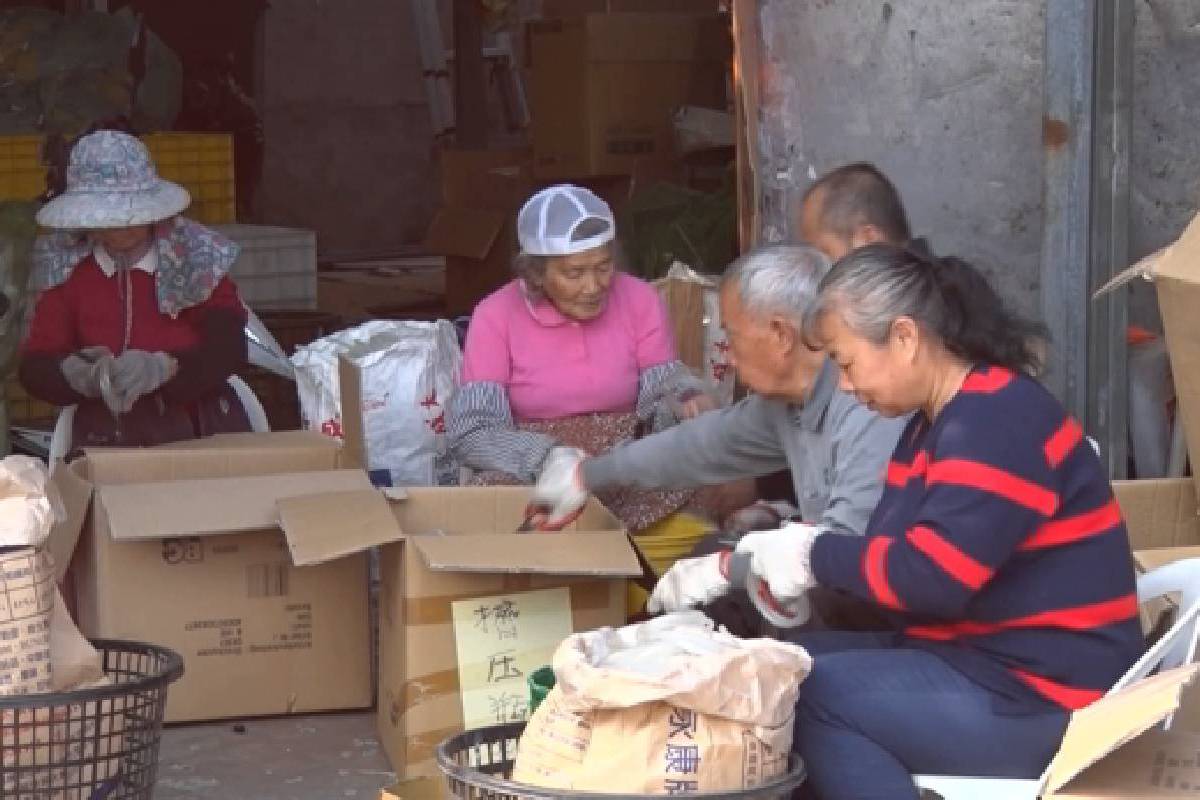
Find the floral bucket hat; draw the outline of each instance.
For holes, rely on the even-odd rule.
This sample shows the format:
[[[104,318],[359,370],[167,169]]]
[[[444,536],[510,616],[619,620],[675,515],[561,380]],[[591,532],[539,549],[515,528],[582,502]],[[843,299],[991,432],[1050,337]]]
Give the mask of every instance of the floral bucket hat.
[[[137,137],[114,131],[100,131],[81,138],[72,150],[66,177],[66,190],[43,206],[37,214],[37,222],[48,229],[89,230],[127,227],[154,223],[176,216],[189,206],[192,198],[184,188],[159,177],[147,148]]]

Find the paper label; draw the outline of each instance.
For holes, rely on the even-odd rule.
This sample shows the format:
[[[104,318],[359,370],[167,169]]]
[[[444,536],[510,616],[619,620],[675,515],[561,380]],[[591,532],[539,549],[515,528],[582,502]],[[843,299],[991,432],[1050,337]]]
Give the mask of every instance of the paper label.
[[[529,701],[528,676],[540,667],[549,665],[559,644],[573,632],[569,589],[558,588],[456,601],[451,604],[458,664],[458,674],[465,729],[527,720]]]

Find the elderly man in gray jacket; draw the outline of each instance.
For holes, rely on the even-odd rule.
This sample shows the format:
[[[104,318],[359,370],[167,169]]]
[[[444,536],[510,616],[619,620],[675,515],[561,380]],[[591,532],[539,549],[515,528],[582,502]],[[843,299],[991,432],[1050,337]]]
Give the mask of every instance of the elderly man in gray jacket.
[[[830,263],[822,253],[812,247],[775,245],[759,248],[732,263],[721,280],[721,311],[739,380],[754,393],[731,407],[704,414],[660,433],[628,443],[592,459],[572,448],[555,448],[546,458],[534,494],[534,525],[544,529],[559,529],[577,515],[591,491],[617,484],[645,488],[690,487],[715,484],[790,468],[800,508],[793,513],[799,520],[835,531],[862,533],[882,491],[886,465],[907,420],[882,418],[839,389],[837,368],[821,351],[810,348],[803,335],[801,319]],[[777,513],[775,519],[746,527],[778,527],[789,514]]]

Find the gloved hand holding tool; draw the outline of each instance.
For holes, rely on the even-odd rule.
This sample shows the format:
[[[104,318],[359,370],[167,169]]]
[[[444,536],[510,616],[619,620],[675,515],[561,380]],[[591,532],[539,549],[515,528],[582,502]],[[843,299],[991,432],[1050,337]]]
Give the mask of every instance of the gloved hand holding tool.
[[[725,595],[736,586],[744,587],[763,617],[776,627],[794,627],[807,621],[810,614],[805,591],[815,585],[808,560],[812,544],[821,531],[814,526],[794,522],[778,530],[747,534],[741,538],[734,551],[681,560],[675,563],[659,581],[647,605],[649,613],[672,612],[709,603]]]
[[[567,447],[552,448],[543,463],[540,476],[534,488],[531,502],[526,510],[526,519],[517,532],[536,530],[545,531],[558,531],[578,518],[591,495],[583,483],[581,464],[587,455],[583,450]]]
[[[111,365],[114,356],[106,346],[87,347],[64,358],[60,363],[60,369],[68,385],[77,393],[88,398],[96,398],[101,396],[102,375]]]
[[[109,408],[115,414],[124,414],[129,412],[138,399],[159,389],[177,373],[178,361],[168,353],[137,350],[127,350],[113,360],[111,380],[112,386],[112,401]],[[108,403],[110,398],[106,395],[105,399]]]

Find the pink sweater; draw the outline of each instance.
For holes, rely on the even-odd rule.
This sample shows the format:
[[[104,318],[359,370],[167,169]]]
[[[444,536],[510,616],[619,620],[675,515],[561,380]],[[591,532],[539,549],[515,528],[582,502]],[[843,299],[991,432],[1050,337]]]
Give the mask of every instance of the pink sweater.
[[[650,284],[620,272],[614,276],[605,310],[596,319],[580,322],[564,316],[547,300],[528,301],[518,280],[511,282],[479,303],[473,316],[465,347],[462,383],[495,382],[506,388],[515,422],[556,419],[585,413],[634,411],[640,374],[645,370],[677,359],[668,316],[659,294]]]

